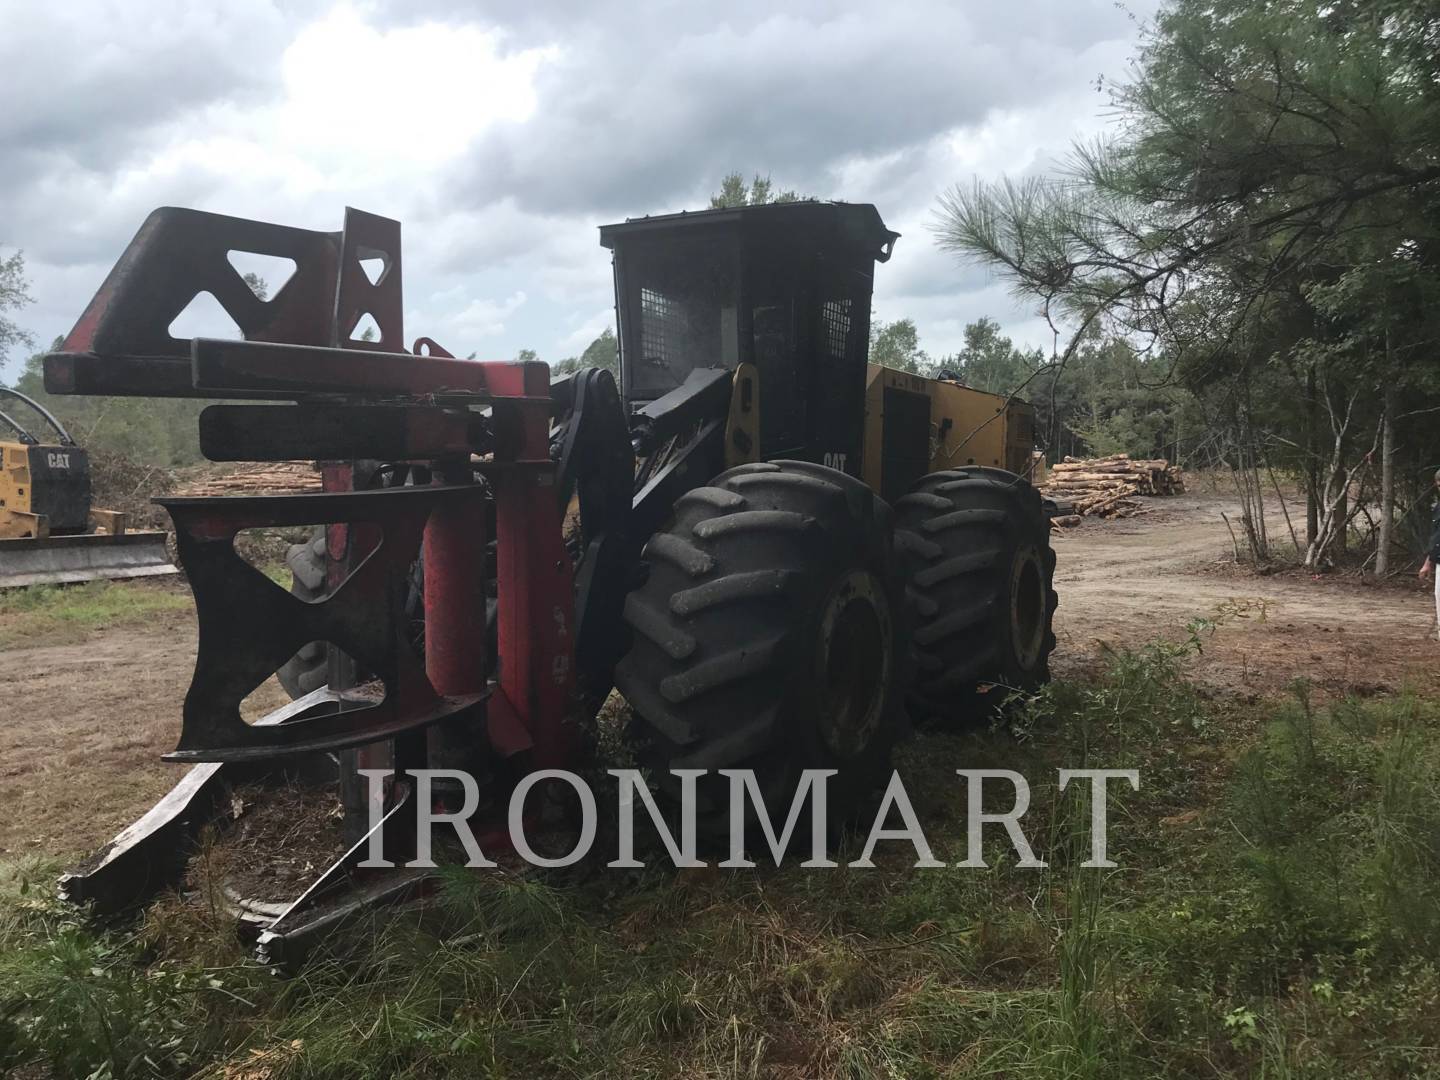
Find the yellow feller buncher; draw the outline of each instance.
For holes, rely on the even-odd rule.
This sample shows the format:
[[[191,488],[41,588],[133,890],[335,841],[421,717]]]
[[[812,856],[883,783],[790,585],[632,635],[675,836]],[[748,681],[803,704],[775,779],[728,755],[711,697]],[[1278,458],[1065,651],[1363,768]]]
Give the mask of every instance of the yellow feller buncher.
[[[92,508],[90,464],[86,450],[78,446],[59,420],[35,400],[13,389],[0,387],[0,401],[15,400],[30,408],[48,427],[52,437],[39,439],[10,412],[0,408],[0,588],[177,574],[166,552],[164,531],[128,531],[125,513]]]

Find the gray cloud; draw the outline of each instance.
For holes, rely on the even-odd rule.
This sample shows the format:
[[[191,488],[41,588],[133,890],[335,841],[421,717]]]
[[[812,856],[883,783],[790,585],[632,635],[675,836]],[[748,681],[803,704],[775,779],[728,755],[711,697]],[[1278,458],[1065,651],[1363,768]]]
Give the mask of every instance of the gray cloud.
[[[0,159],[7,163],[0,177],[0,198],[14,197],[36,179],[68,173],[107,175],[125,163],[155,149],[162,125],[217,100],[242,101],[267,92],[287,34],[286,19],[270,4],[195,3],[184,0],[148,4],[32,3],[14,0],[0,6],[0,102]]]
[[[609,258],[597,245],[595,226],[624,216],[702,206],[727,171],[759,171],[808,194],[875,203],[903,237],[895,258],[876,273],[876,310],[886,319],[914,316],[932,354],[957,348],[965,322],[989,313],[1027,341],[1045,337],[1030,313],[1012,302],[1002,284],[935,249],[930,227],[937,194],[955,181],[1044,168],[1078,131],[1094,131],[1102,102],[1089,88],[1097,74],[1122,74],[1135,27],[1110,0],[1017,0],[1003,5],[891,0],[734,0],[720,8],[631,0],[486,0],[351,0],[358,17],[383,33],[444,35],[477,26],[493,33],[500,59],[535,48],[553,49],[535,70],[533,113],[523,120],[499,118],[447,145],[424,145],[403,125],[373,132],[399,167],[372,171],[333,137],[315,149],[304,136],[331,106],[311,96],[302,115],[288,113],[287,49],[333,0],[130,0],[129,4],[0,2],[0,243],[26,247],[38,303],[21,318],[42,340],[66,330],[147,212],[159,204],[182,204],[316,228],[334,228],[346,203],[405,220],[407,290],[415,331],[432,333],[458,351],[505,357],[524,345],[557,360],[609,310]],[[433,97],[434,116],[490,115],[480,90]],[[424,87],[429,72],[375,72]],[[346,87],[334,86],[334,109],[344,116]]]
[[[537,83],[539,114],[528,124],[500,126],[477,142],[446,188],[462,204],[483,204],[508,193],[522,209],[544,212],[641,212],[668,207],[693,195],[697,178],[717,178],[729,169],[761,167],[805,190],[830,195],[829,169],[839,159],[914,149],[941,132],[977,125],[995,108],[1044,96],[1074,81],[1074,59],[1089,45],[1124,32],[1126,19],[1107,2],[1040,4],[1022,1],[999,8],[943,3],[853,7],[801,4],[795,11],[741,4],[705,25],[690,6],[597,5],[560,37],[564,58],[542,70]]]

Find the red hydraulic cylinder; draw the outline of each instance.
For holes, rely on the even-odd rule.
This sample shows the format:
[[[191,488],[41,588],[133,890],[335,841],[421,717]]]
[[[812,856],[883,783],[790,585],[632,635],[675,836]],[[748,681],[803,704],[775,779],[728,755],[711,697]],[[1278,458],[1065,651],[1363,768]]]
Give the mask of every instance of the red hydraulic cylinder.
[[[477,488],[476,497],[433,512],[424,532],[425,661],[427,674],[436,692],[449,696],[483,693],[487,680],[486,656],[485,559],[486,543],[484,503]]]
[[[496,457],[505,461],[494,478],[497,541],[499,689],[489,702],[491,741],[501,752],[531,750],[534,768],[564,768],[572,762],[579,742],[573,715],[574,661],[574,589],[571,562],[563,541],[563,515],[556,496],[554,468],[549,456],[549,368],[541,362],[510,366],[522,373],[525,401],[496,402],[496,419],[505,436]]]
[[[423,541],[426,674],[435,690],[444,697],[484,693],[487,680],[486,651],[485,568],[486,538],[484,500],[480,487],[473,487],[474,496],[433,512],[427,523]],[[485,742],[481,716],[463,713],[431,726],[424,741],[425,761],[412,762],[408,767],[455,769],[475,773],[483,754]],[[471,478],[467,463],[440,471],[439,481],[462,482]]]

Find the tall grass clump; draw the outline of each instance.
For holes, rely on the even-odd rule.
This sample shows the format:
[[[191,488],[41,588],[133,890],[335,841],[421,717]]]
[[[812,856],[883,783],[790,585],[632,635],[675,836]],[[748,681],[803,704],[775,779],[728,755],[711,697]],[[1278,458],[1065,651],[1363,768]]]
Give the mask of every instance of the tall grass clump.
[[[1243,860],[1259,884],[1268,913],[1286,926],[1302,956],[1359,949],[1394,960],[1413,954],[1440,956],[1440,736],[1435,705],[1408,693],[1387,699],[1348,699],[1318,707],[1308,684],[1297,682],[1258,743],[1241,758],[1234,794],[1235,823],[1244,837]]]
[[[170,962],[153,958],[132,929],[104,929],[50,897],[56,868],[42,862],[0,865],[0,1067],[45,1067],[55,1076],[142,1077],[189,1074],[233,1039],[239,1008],[252,1009],[265,999],[252,997],[251,990],[265,985],[261,971],[251,968],[218,968],[191,962]]]

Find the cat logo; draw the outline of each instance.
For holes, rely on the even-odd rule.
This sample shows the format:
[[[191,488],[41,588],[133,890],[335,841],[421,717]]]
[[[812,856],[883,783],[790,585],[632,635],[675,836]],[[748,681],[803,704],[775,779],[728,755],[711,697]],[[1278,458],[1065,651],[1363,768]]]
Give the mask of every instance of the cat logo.
[[[841,453],[825,452],[823,455],[823,464],[827,467],[835,469],[842,472],[846,471],[847,453]]]
[[[70,467],[70,456],[68,452],[47,452],[46,456],[47,464],[50,469],[61,469],[68,470]]]

